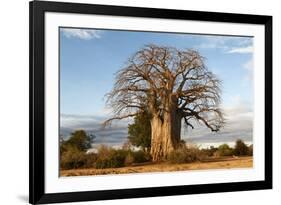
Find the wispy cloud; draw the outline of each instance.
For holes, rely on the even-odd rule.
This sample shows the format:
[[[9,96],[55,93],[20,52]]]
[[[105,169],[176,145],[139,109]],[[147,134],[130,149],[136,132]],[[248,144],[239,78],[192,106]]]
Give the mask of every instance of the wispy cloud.
[[[252,53],[254,49],[253,46],[247,46],[245,47],[241,47],[233,48],[228,51],[228,53],[242,53],[240,54],[248,53]]]
[[[237,53],[241,54],[252,53],[253,51],[252,38],[242,37],[238,37],[220,36],[204,36],[201,43],[197,45],[195,45],[195,48],[202,49],[221,49],[223,52],[228,53]]]
[[[78,38],[84,40],[98,39],[101,38],[101,31],[93,29],[84,29],[68,28],[64,28],[60,31],[62,31],[64,36],[68,38]]]
[[[202,38],[202,42],[199,44],[195,46],[195,47],[203,49],[217,48],[226,49],[229,47],[226,45],[227,41],[231,40],[232,39],[228,39],[231,37],[215,36],[207,36]]]

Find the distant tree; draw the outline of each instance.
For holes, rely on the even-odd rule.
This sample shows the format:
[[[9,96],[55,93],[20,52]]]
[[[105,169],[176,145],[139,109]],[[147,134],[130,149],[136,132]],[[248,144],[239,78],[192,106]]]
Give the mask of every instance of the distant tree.
[[[229,156],[233,155],[233,149],[231,147],[230,148],[228,144],[223,144],[218,147],[218,152],[220,156]]]
[[[71,132],[71,137],[67,140],[63,141],[61,144],[61,148],[67,150],[67,147],[71,146],[69,147],[75,148],[79,151],[85,152],[87,149],[91,148],[91,145],[93,141],[95,138],[95,136],[91,134],[87,134],[84,130],[77,130],[72,133]]]
[[[215,146],[211,146],[208,148],[204,148],[200,150],[207,155],[209,157],[214,156],[215,153],[218,152],[218,148],[214,147]]]
[[[129,125],[128,128],[128,138],[132,145],[139,147],[140,147],[145,151],[149,151],[151,147],[151,126],[150,119],[151,121],[151,116],[147,111],[145,112],[140,113],[134,117],[134,123]]]
[[[249,156],[253,156],[253,144],[251,144],[248,148],[248,154]]]
[[[213,146],[210,146],[209,150],[210,152],[209,151],[209,156],[213,156],[214,154],[214,153],[219,149]]]
[[[70,134],[71,135],[69,139],[64,139],[62,135],[60,137],[60,168],[65,169],[72,169],[86,167],[91,167],[96,159],[96,155],[94,154],[86,154],[86,151],[90,148],[92,143],[95,138],[95,136],[91,134],[87,134],[84,130],[77,130]]]
[[[236,142],[234,150],[234,154],[238,156],[244,155],[248,155],[248,146],[241,140],[239,138]]]

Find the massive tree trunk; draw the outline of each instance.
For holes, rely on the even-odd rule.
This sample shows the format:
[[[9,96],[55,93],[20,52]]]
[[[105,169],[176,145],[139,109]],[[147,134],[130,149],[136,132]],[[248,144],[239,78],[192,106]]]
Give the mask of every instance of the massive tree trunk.
[[[172,116],[171,114],[168,114],[164,116],[163,120],[157,117],[153,117],[151,121],[151,152],[152,160],[155,161],[160,161],[167,158],[168,154],[179,146],[180,141],[181,125],[181,119],[180,117],[176,115]]]
[[[151,128],[152,132],[151,137],[151,150],[152,160],[155,161],[160,161],[166,159],[169,153],[174,150],[178,147],[180,142],[181,124],[181,119],[182,119],[178,112],[176,107],[172,104],[171,104],[168,112],[165,112],[161,118],[158,116],[153,116],[152,120],[151,121]]]
[[[157,116],[153,116],[151,120],[151,150],[150,150],[153,162],[154,161],[160,161],[163,157],[163,149],[162,132],[162,120],[161,118]]]

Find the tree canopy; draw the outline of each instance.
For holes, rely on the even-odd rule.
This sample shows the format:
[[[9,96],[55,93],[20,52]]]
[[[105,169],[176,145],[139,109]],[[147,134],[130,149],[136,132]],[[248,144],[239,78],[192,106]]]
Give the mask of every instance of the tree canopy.
[[[149,45],[137,52],[127,61],[127,66],[118,72],[116,78],[116,82],[112,91],[107,96],[108,102],[114,109],[115,116],[105,122],[108,123],[115,119],[121,119],[129,117],[136,116],[139,112],[143,112],[148,106],[151,113],[155,113],[161,116],[168,110],[172,100],[176,101],[177,105],[177,109],[183,117],[188,126],[194,127],[191,123],[191,119],[201,122],[213,131],[219,130],[223,124],[223,116],[221,110],[218,106],[220,102],[220,82],[213,73],[208,70],[204,63],[204,59],[197,51],[191,50],[179,50],[175,48],[167,47],[161,47],[154,45]]]
[[[188,127],[194,128],[194,123],[199,123],[204,125],[212,131],[219,131],[224,123],[224,119],[223,114],[219,106],[220,102],[220,81],[212,72],[208,70],[204,63],[204,59],[197,51],[188,49],[184,50],[180,50],[175,48],[152,45],[148,45],[134,54],[128,61],[125,67],[118,72],[116,76],[116,80],[112,90],[107,96],[107,103],[113,108],[114,116],[106,121],[105,125],[109,124],[112,120],[118,120],[139,115],[147,110],[151,115],[151,152],[154,161],[160,160],[161,158],[166,157],[168,153],[176,148],[180,142],[180,133],[182,119]]]

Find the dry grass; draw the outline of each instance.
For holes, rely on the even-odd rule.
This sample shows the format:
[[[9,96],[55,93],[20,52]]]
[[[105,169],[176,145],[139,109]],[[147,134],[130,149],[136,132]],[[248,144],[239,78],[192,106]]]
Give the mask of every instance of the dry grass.
[[[237,158],[229,157],[224,157],[222,158],[215,158],[207,160],[203,162],[198,162],[182,164],[159,163],[157,164],[148,163],[144,164],[140,164],[133,166],[117,168],[113,168],[97,169],[93,168],[83,169],[61,170],[60,173],[61,176],[80,176],[95,175],[118,174],[138,173],[149,172],[155,172],[180,171],[193,170],[216,169],[220,169],[243,168],[248,168],[253,167],[253,157],[241,157]]]

